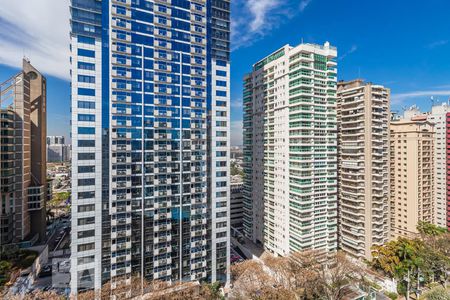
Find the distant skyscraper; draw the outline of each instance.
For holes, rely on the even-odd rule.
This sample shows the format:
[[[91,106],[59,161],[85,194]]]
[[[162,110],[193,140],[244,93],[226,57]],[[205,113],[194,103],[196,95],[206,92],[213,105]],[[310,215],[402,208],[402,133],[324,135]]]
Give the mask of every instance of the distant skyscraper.
[[[340,248],[354,256],[361,258],[371,259],[371,248],[375,245],[381,245],[387,242],[389,238],[389,185],[389,152],[390,90],[382,86],[364,82],[360,80],[345,82],[339,82],[337,95],[338,143],[338,163],[339,185],[338,203],[339,209],[339,240]]]
[[[390,179],[391,184],[390,191],[390,199],[391,237],[405,236],[412,237],[418,233],[417,226],[419,221],[433,223],[434,219],[435,204],[434,191],[434,153],[435,133],[434,124],[427,120],[427,115],[410,114],[410,109],[402,120],[392,121],[390,125],[390,170],[391,174]]]
[[[59,144],[64,145],[65,143],[65,137],[63,136],[47,136],[47,145],[54,145]]]
[[[72,164],[73,168],[72,195],[72,231],[71,288],[73,293],[86,289],[99,289],[104,282],[141,275],[149,280],[188,280],[227,281],[229,274],[229,177],[230,111],[229,107],[230,81],[230,2],[226,0],[174,0],[170,1],[103,0],[71,0],[72,100]]]
[[[47,190],[46,157],[46,79],[27,61],[23,59],[23,70],[0,85],[0,176],[1,180],[0,189],[1,208],[0,213],[0,246],[11,243],[18,243],[25,240],[33,242],[46,239],[46,206]]]
[[[62,136],[48,136],[47,139],[47,161],[50,162],[65,162],[70,160],[69,154],[70,150],[69,151],[69,146],[65,144],[65,138]]]
[[[244,169],[245,173],[244,190],[244,233],[255,242],[263,244],[265,249],[277,255],[285,255],[290,252],[311,249],[333,251],[337,250],[337,147],[336,102],[337,50],[326,42],[325,46],[304,44],[294,47],[286,45],[253,65],[253,71],[244,77]]]
[[[449,209],[449,202],[448,197],[450,193],[450,179],[447,178],[448,168],[450,160],[449,157],[447,140],[449,135],[448,130],[450,126],[448,118],[448,114],[450,113],[450,107],[445,103],[441,105],[433,105],[431,113],[428,117],[429,121],[435,124],[435,138],[434,153],[435,165],[434,169],[435,183],[435,189],[434,193],[435,197],[435,214],[434,223],[441,227],[447,227],[448,220],[450,220]]]

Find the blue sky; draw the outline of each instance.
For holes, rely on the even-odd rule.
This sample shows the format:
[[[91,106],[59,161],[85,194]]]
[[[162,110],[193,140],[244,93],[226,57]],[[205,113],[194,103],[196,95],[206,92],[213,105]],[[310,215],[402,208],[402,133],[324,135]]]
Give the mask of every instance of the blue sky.
[[[402,107],[417,104],[424,110],[430,109],[430,96],[445,102],[450,96],[450,24],[448,20],[450,1],[446,0],[413,1],[409,0],[380,0],[374,1],[338,0],[232,0],[233,11],[232,91],[232,144],[241,144],[242,96],[242,79],[253,63],[285,44],[297,45],[302,41],[323,44],[326,40],[339,48],[338,79],[348,80],[360,77],[372,82],[384,85],[392,89],[392,109],[401,111]],[[24,0],[20,1],[4,1],[0,6],[0,82],[17,72],[24,54],[29,57],[32,63],[46,74],[48,81],[48,134],[68,135],[70,115],[68,40],[68,0]]]

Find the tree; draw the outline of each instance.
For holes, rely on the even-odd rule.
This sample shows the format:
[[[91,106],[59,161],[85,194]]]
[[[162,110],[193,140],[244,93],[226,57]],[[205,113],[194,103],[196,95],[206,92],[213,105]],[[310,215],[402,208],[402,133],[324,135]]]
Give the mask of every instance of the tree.
[[[12,266],[11,262],[7,261],[0,261],[0,275],[3,274],[4,274],[10,271]]]
[[[376,246],[372,247],[372,261],[371,263],[374,268],[383,271],[384,273],[392,278],[396,277],[396,268],[400,262],[401,258],[397,254],[397,245],[395,241],[391,241],[384,245]]]
[[[165,281],[160,281],[156,280],[150,281],[137,276],[131,276],[130,278],[124,277],[120,277],[104,284],[100,291],[91,290],[81,293],[76,296],[72,296],[73,299],[82,300],[101,299],[110,300],[113,295],[118,299],[127,299],[140,298],[148,300],[188,300],[201,299],[216,300],[220,299],[220,287],[216,284],[209,285],[196,282],[179,282],[173,283]]]
[[[373,256],[372,265],[375,269],[383,271],[386,275],[399,280],[398,291],[402,294],[408,295],[410,291],[415,289],[416,293],[420,293],[421,285],[438,281],[445,284],[450,264],[450,260],[449,251],[450,241],[448,233],[443,233],[432,226],[422,223],[420,226],[422,232],[427,232],[428,238],[432,238],[433,242],[425,240],[400,238],[381,246],[373,247]]]
[[[428,244],[435,250],[437,246],[437,242],[440,238],[448,233],[447,229],[426,222],[420,221],[417,226],[417,230],[419,231],[421,238],[424,241]]]
[[[323,270],[321,279],[324,292],[328,300],[335,300],[342,299],[344,295],[342,295],[344,287],[351,283],[354,284],[358,283],[362,283],[362,276],[357,266],[350,262],[346,256],[344,252],[339,252],[332,258],[331,262],[330,267]]]
[[[444,288],[445,287],[437,287],[429,291],[423,295],[423,298],[427,300],[450,300],[450,292],[449,290]]]
[[[230,171],[232,176],[236,175],[240,175],[243,179],[244,175],[244,171],[241,169],[239,167],[235,162],[231,162]]]
[[[417,227],[416,227],[420,234],[426,235],[429,236],[438,236],[447,233],[447,229],[427,222],[421,221],[419,221]]]
[[[37,290],[30,293],[28,293],[24,295],[19,295],[9,296],[5,299],[14,300],[64,300],[65,298],[64,296],[60,295],[53,291],[47,291]]]
[[[282,286],[276,278],[276,276],[272,276],[267,271],[263,262],[255,260],[247,260],[243,262],[232,266],[231,268],[231,272],[233,280],[233,288],[229,296],[230,299],[285,299],[287,300],[294,299],[294,295]]]
[[[307,251],[303,252],[297,252],[285,257],[267,257],[261,261],[251,260],[232,266],[232,273],[234,281],[230,299],[315,299],[338,300],[343,298],[344,290],[346,286],[362,282],[362,277],[357,267],[348,259],[344,253],[339,252],[329,257],[326,253],[315,251]]]

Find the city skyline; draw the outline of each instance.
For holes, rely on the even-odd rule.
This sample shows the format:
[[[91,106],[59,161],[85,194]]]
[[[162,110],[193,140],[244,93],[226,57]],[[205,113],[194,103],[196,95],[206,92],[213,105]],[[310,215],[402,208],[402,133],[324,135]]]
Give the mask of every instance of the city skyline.
[[[450,28],[446,23],[449,0],[419,1],[285,0],[21,0],[0,4],[0,231],[0,299],[114,299],[321,299],[371,300],[376,299],[450,299],[450,103]]]
[[[321,44],[327,41],[338,47],[338,59],[340,67],[337,80],[349,80],[360,78],[386,86],[392,90],[392,111],[401,111],[403,106],[418,104],[422,110],[429,110],[431,95],[438,102],[446,102],[450,94],[450,86],[446,80],[450,74],[450,61],[444,57],[450,46],[445,29],[445,13],[450,7],[450,3],[443,1],[428,5],[417,3],[389,3],[389,10],[384,10],[381,19],[377,10],[372,10],[365,3],[348,10],[349,5],[318,0],[302,1],[246,1],[232,1],[232,17],[233,21],[231,87],[232,145],[241,145],[242,104],[241,83],[247,66],[287,43],[295,45],[302,41]],[[0,34],[0,81],[6,80],[9,75],[19,70],[22,56],[27,56],[48,78],[49,135],[65,135],[69,140],[70,114],[69,56],[68,17],[68,1],[55,2],[46,0],[37,5],[32,1],[27,5],[12,2],[0,9],[0,24],[10,31]],[[36,25],[36,18],[49,20]],[[53,30],[55,22],[59,23],[57,30]],[[45,18],[50,11],[53,18]],[[35,32],[32,36],[28,33],[32,28]],[[315,18],[320,11],[322,19]],[[250,16],[249,22],[244,16]],[[48,62],[48,53],[52,59]],[[382,1],[381,6],[388,1]]]

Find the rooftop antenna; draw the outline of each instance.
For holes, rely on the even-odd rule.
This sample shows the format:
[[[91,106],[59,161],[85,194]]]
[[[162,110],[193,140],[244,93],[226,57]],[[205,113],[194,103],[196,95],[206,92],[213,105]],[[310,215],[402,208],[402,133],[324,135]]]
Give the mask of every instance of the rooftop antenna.
[[[435,101],[434,96],[431,96],[430,99],[432,107],[435,105]]]

